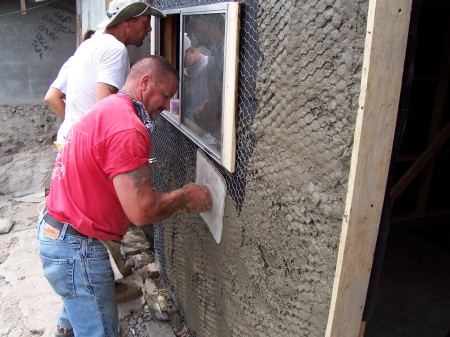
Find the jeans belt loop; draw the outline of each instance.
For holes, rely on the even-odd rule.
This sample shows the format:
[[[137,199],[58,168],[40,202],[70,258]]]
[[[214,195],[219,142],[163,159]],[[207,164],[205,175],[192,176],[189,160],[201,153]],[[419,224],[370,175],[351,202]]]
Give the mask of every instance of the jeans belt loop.
[[[60,238],[63,239],[64,239],[65,235],[66,235],[67,229],[69,225],[68,223],[63,223],[64,225],[62,229],[61,228]]]

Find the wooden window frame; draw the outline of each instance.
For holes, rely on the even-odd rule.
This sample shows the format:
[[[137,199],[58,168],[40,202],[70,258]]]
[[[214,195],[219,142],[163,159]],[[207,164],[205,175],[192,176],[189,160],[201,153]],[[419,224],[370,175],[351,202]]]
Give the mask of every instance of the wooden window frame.
[[[167,17],[162,19],[152,17],[151,54],[161,55],[168,59],[170,63],[176,67],[180,74],[180,83],[177,100],[184,96],[183,87],[185,77],[183,73],[185,39],[184,20],[190,16],[214,14],[223,14],[225,18],[224,22],[223,59],[222,95],[221,100],[220,133],[213,141],[214,146],[201,134],[205,131],[198,127],[191,119],[187,120],[183,107],[186,102],[181,102],[178,112],[164,111],[160,114],[207,153],[213,159],[223,166],[228,171],[233,173],[235,169],[236,147],[236,123],[237,101],[237,90],[239,43],[239,28],[240,2],[224,2],[216,4],[166,10],[161,10]]]

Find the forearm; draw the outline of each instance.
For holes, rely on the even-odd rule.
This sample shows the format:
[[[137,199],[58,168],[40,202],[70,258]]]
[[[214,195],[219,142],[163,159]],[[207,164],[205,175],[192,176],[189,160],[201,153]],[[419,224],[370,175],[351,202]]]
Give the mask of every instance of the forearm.
[[[50,87],[45,96],[44,100],[45,102],[50,108],[59,118],[64,119],[65,113],[65,103],[64,99],[65,97],[64,93],[63,93],[57,89],[52,87]]]
[[[51,102],[53,103],[48,104],[51,109],[55,114],[58,117],[62,119],[64,119],[65,115],[65,105],[64,101],[60,100],[62,101]]]
[[[161,193],[153,190],[151,179],[150,169],[144,165],[137,169],[114,177],[113,182],[117,195],[124,211],[129,220],[137,226],[143,226],[147,224],[158,222],[167,218],[177,212],[183,213],[190,212],[203,212],[211,207],[212,199],[211,193],[206,186],[189,183],[182,188],[166,193]]]
[[[186,211],[186,206],[188,202],[187,193],[182,189],[178,189],[168,193],[161,193],[153,191],[147,198],[142,198],[138,205],[138,208],[135,213],[142,216],[137,216],[133,222],[138,227],[153,223],[156,223],[168,218],[179,211]]]

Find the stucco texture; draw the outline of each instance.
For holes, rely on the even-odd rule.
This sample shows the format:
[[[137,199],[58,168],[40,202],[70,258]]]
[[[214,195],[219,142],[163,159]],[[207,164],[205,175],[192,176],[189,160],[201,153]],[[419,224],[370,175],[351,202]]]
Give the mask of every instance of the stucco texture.
[[[189,326],[198,337],[209,336],[324,336],[329,311],[350,163],[359,92],[368,1],[349,1],[341,0],[277,1],[259,2],[257,20],[261,58],[255,83],[258,106],[251,128],[255,138],[254,148],[247,164],[245,197],[241,210],[237,209],[232,198],[228,195],[226,201],[222,242],[217,245],[200,217],[194,214],[176,216],[164,223],[165,272]],[[181,174],[166,168],[166,180],[175,179]],[[185,174],[193,179],[194,168]]]

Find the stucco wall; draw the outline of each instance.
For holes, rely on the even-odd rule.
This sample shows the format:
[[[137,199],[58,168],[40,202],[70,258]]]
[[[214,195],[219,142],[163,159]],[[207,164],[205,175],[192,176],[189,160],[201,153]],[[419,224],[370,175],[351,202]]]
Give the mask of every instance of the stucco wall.
[[[239,213],[234,199],[227,195],[222,242],[216,245],[205,224],[198,215],[177,216],[165,222],[163,236],[165,273],[190,326],[197,336],[323,336],[325,332],[333,283],[347,184],[359,92],[368,0],[319,0],[298,2],[286,1],[260,1],[255,19],[258,28],[261,57],[255,82],[258,109],[251,126],[255,141],[253,151],[246,166],[243,203]],[[173,187],[194,178],[194,160],[184,157],[186,170],[182,172],[162,163],[156,166],[166,184]],[[166,122],[159,126],[169,131],[165,141],[171,143],[170,134],[174,132]],[[177,156],[176,149],[166,149],[166,161]],[[176,145],[182,150],[187,140]]]

